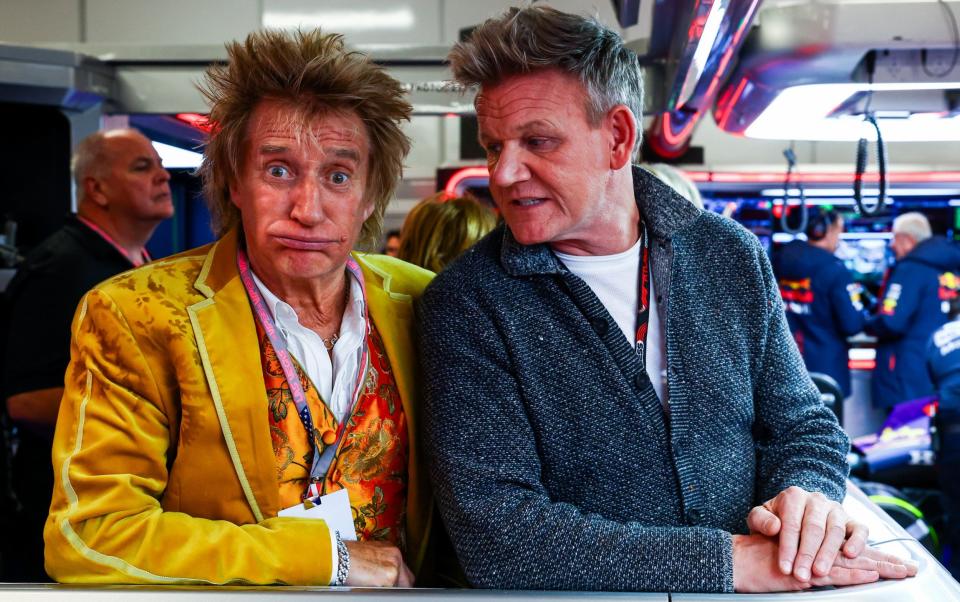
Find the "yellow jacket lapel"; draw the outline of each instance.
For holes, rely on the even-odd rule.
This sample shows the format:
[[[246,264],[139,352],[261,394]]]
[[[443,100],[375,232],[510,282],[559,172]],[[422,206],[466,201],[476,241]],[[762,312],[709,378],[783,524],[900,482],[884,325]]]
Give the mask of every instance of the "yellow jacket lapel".
[[[195,332],[198,349],[224,439],[248,503],[257,522],[277,515],[279,502],[275,462],[269,430],[268,409],[258,341],[249,302],[236,268],[237,234],[235,229],[212,248],[195,285],[207,298],[187,309]]]
[[[413,572],[418,572],[426,550],[427,541],[424,535],[429,532],[432,506],[427,480],[427,472],[421,456],[419,441],[419,416],[420,392],[417,385],[419,370],[415,344],[412,335],[414,331],[414,317],[413,298],[409,295],[390,290],[390,275],[357,257],[364,272],[368,309],[384,344],[401,398],[406,418],[409,437],[409,456],[407,513],[408,561]]]

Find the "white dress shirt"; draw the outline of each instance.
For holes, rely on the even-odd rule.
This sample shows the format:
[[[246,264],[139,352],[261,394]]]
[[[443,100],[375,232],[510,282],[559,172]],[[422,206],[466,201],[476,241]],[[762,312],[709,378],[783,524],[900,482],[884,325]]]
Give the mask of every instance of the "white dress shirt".
[[[256,275],[252,274],[255,283],[261,293],[281,335],[284,339],[290,353],[300,365],[316,388],[322,399],[340,423],[348,418],[355,401],[356,385],[366,338],[365,302],[361,285],[348,270],[350,290],[348,300],[339,331],[339,338],[333,348],[332,359],[318,334],[301,324],[293,308],[267,288]]]

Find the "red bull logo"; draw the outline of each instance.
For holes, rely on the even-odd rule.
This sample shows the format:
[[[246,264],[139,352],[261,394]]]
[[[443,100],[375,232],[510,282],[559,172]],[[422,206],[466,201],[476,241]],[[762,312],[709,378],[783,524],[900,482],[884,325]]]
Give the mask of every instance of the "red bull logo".
[[[960,276],[951,272],[947,272],[939,275],[939,300],[950,300],[956,298],[960,292]]]
[[[810,313],[809,305],[813,302],[814,296],[811,286],[811,278],[805,278],[798,280],[780,279],[779,284],[780,292],[788,312],[799,314],[806,314]]]

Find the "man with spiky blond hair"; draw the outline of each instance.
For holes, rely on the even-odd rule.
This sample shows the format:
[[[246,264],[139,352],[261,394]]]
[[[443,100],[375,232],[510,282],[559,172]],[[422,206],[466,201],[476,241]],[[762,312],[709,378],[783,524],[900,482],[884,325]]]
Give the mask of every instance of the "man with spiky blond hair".
[[[353,253],[354,246],[378,239],[383,213],[397,183],[410,143],[399,127],[412,113],[399,83],[361,54],[345,50],[342,36],[309,32],[260,32],[228,46],[229,64],[209,69],[204,91],[211,104],[212,131],[201,172],[219,238],[214,243],[105,281],[84,297],[73,322],[72,357],[53,450],[56,487],[45,532],[47,571],[64,582],[410,586],[424,564],[431,499],[419,464],[416,359],[411,340],[412,304],[432,274],[393,258]]]

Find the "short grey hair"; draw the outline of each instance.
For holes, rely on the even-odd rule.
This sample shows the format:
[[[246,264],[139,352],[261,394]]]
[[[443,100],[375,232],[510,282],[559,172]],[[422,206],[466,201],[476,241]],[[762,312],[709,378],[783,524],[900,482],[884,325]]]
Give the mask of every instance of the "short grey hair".
[[[897,217],[893,223],[893,232],[907,235],[914,239],[917,244],[932,237],[932,230],[928,219],[924,214],[917,212],[908,212]]]
[[[638,158],[641,141],[643,97],[643,77],[637,54],[624,46],[621,36],[594,18],[565,13],[548,6],[532,5],[521,8],[513,7],[499,17],[489,19],[477,27],[468,38],[455,44],[448,57],[455,81],[466,87],[491,86],[510,76],[551,68],[557,68],[576,77],[585,88],[587,99],[586,114],[591,125],[597,127],[606,113],[616,105],[626,105],[637,120],[637,136],[633,151],[634,159]]]
[[[83,200],[84,192],[83,181],[88,177],[98,178],[102,176],[104,167],[108,160],[105,141],[107,137],[107,130],[100,130],[82,139],[72,157],[71,162],[71,168],[77,192],[78,200]]]

